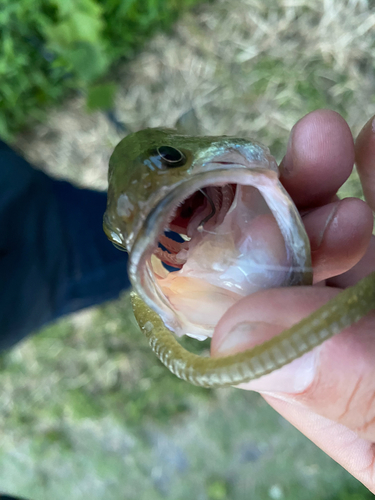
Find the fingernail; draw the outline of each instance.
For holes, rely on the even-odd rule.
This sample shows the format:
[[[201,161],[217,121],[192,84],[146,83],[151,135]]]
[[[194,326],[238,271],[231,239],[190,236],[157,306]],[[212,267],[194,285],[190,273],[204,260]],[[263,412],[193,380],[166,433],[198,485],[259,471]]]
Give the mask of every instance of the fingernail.
[[[257,392],[275,394],[281,393],[294,394],[302,393],[311,386],[315,378],[318,364],[319,348],[316,348],[281,368],[269,374],[254,380],[246,384],[246,388]]]
[[[314,251],[318,249],[321,245],[323,241],[325,233],[331,224],[334,220],[337,212],[340,205],[340,201],[338,202],[332,203],[333,206],[331,208],[330,212],[329,212],[324,225],[318,235],[317,238],[311,241],[311,250]]]
[[[280,169],[280,173],[284,178],[288,178],[292,176],[293,172],[293,138],[294,134],[295,126],[294,126],[291,131],[288,142],[287,147],[286,153],[280,164],[279,169]]]
[[[305,391],[313,382],[317,369],[319,353],[319,348],[316,348],[281,368],[276,370],[270,374],[264,376],[247,383],[239,385],[241,387],[259,392],[297,394]],[[235,353],[263,343],[269,339],[274,337],[280,333],[285,329],[282,325],[271,324],[266,322],[244,322],[235,326],[228,334],[217,348],[216,353],[226,355]]]
[[[264,342],[284,329],[282,325],[276,325],[265,322],[243,322],[236,325],[224,338],[221,343],[216,348],[216,353],[227,355],[246,349],[248,349],[257,344]]]

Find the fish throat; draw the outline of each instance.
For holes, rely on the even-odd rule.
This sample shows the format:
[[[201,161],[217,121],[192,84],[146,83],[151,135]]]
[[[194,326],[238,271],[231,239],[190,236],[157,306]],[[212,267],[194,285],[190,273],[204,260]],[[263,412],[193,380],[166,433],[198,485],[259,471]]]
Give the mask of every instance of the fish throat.
[[[167,230],[159,238],[158,245],[154,254],[164,265],[165,269],[172,272],[180,270],[187,261],[191,241],[195,241],[195,235],[204,231],[209,231],[214,232],[216,227],[222,223],[235,198],[236,188],[235,184],[220,186],[210,186],[200,189],[194,193],[177,206],[176,212],[168,226]]]

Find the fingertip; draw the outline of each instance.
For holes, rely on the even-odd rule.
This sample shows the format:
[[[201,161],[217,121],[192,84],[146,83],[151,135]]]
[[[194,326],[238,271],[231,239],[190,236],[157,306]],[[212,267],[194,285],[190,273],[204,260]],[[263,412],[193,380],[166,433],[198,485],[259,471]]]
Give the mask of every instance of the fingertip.
[[[372,234],[370,242],[364,255],[359,262],[348,271],[344,273],[327,280],[326,284],[333,287],[344,288],[355,285],[358,281],[362,279],[369,274],[375,271],[375,236]]]
[[[358,198],[347,198],[342,200],[320,207],[306,214],[303,219],[306,230],[310,240],[313,267],[314,271],[314,282],[322,281],[346,272],[358,263],[365,253],[370,243],[372,233],[373,219],[371,210],[367,204]]]
[[[302,208],[313,205],[318,206],[330,200],[349,176],[352,170],[354,162],[354,141],[349,127],[343,117],[334,111],[322,109],[311,112],[305,116],[293,127],[285,156],[281,166],[281,180],[297,205]]]

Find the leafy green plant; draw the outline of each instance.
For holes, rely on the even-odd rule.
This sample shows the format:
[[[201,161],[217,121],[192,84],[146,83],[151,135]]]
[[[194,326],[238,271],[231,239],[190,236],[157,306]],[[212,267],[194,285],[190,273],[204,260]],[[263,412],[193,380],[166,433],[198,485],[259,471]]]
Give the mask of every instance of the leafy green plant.
[[[134,0],[18,0],[0,0],[0,136],[8,138],[31,120],[42,120],[47,106],[56,103],[70,91],[89,92],[88,109],[110,108],[114,92],[113,83],[102,83],[101,79],[107,72],[109,67],[120,58],[129,58],[156,30],[167,29],[180,13],[202,0],[148,0],[141,2]]]

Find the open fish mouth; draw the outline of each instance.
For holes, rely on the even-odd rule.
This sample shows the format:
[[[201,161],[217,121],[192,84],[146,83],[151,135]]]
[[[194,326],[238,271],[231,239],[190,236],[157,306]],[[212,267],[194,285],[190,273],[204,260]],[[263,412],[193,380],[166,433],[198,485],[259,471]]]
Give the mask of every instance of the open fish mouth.
[[[135,241],[130,255],[129,275],[135,289],[145,302],[161,316],[165,324],[178,335],[186,334],[199,339],[211,336],[217,323],[225,312],[241,298],[264,288],[305,284],[311,284],[311,263],[309,242],[299,215],[292,201],[278,180],[276,172],[262,168],[251,168],[240,164],[223,162],[215,165],[214,170],[198,173],[178,184],[153,207]]]
[[[233,204],[237,188],[236,184],[226,184],[224,185],[203,187],[196,191],[181,202],[176,208],[174,213],[163,234],[159,235],[158,241],[158,245],[153,252],[153,256],[160,260],[166,270],[172,272],[181,269],[186,264],[191,246],[195,242],[197,233],[201,233],[209,231],[214,232],[216,228],[222,224],[226,215]],[[166,272],[161,272],[164,277]]]

